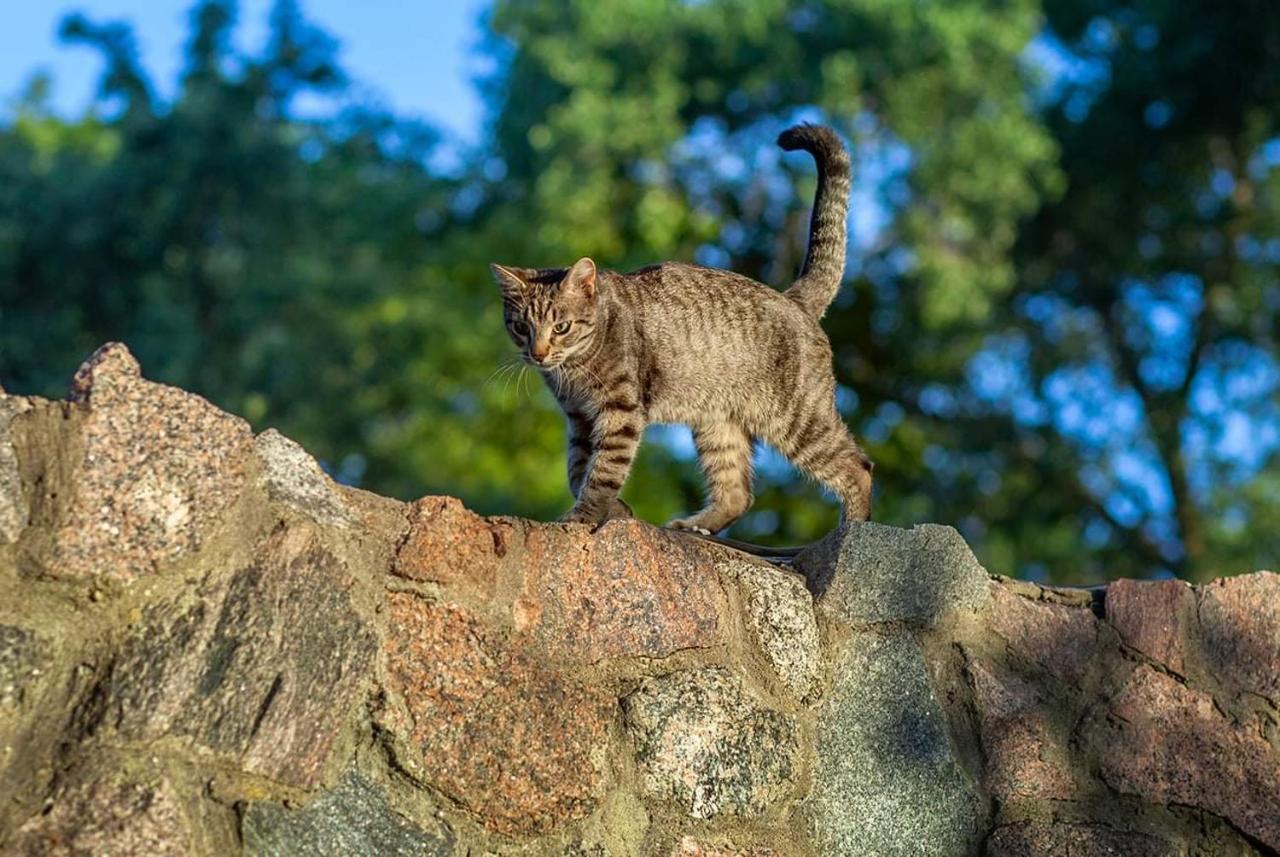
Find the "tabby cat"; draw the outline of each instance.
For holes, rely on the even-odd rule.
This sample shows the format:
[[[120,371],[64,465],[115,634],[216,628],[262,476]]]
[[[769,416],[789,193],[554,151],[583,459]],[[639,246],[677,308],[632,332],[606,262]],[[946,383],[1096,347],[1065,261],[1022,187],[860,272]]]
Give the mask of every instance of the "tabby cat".
[[[806,150],[816,159],[819,177],[807,252],[799,278],[784,293],[730,271],[674,262],[650,266],[625,274],[600,269],[587,257],[566,269],[524,269],[492,264],[492,273],[502,289],[506,327],[525,360],[541,372],[568,419],[568,479],[576,502],[563,521],[598,523],[630,512],[619,496],[647,423],[686,423],[692,430],[709,495],[704,510],[669,523],[672,527],[714,534],[738,520],[752,504],[752,441],[767,442],[841,498],[845,518],[867,519],[870,508],[872,464],[845,427],[836,407],[831,347],[818,322],[842,284],[846,252],[846,225],[851,168],[847,149],[832,128],[805,124],[786,130],[777,141],[785,151]]]

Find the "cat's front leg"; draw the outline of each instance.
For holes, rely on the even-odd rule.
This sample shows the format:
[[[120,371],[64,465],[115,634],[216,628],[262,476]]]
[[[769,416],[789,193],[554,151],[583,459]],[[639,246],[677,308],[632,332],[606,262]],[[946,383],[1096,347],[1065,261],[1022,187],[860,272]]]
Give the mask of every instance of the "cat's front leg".
[[[580,493],[594,445],[592,440],[593,426],[588,417],[576,409],[566,409],[566,416],[568,423],[567,448],[567,473],[570,490],[576,501]]]
[[[620,396],[604,404],[597,417],[593,433],[593,449],[575,505],[561,520],[568,522],[600,523],[612,517],[620,517],[619,511],[629,514],[629,508],[619,499],[618,495],[629,473],[645,423],[638,402],[632,397]]]

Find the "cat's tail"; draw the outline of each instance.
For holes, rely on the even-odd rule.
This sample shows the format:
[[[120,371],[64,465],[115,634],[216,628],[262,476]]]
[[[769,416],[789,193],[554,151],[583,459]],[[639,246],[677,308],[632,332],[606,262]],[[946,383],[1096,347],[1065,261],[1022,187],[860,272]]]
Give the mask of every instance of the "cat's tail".
[[[842,140],[831,127],[808,124],[801,124],[783,131],[776,142],[785,151],[806,150],[813,156],[817,164],[819,179],[811,217],[808,249],[799,277],[785,294],[795,300],[813,317],[821,318],[839,290],[844,274],[847,244],[847,217],[851,180],[851,164],[848,152]]]

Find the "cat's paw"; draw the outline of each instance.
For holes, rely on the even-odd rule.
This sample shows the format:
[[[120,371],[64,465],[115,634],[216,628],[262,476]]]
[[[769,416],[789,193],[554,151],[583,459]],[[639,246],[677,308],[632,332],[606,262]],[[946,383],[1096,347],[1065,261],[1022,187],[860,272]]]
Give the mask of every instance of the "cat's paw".
[[[601,522],[601,516],[597,513],[582,509],[578,507],[574,507],[563,515],[558,519],[560,523],[583,523],[595,525]]]
[[[702,526],[697,516],[674,519],[667,524],[668,528],[679,530],[695,532],[704,535],[710,536],[713,532]]]
[[[579,506],[575,506],[559,518],[560,523],[586,523],[595,526],[601,525],[609,520],[634,518],[634,514],[628,504],[619,499],[615,499],[606,511],[602,512],[593,511]]]

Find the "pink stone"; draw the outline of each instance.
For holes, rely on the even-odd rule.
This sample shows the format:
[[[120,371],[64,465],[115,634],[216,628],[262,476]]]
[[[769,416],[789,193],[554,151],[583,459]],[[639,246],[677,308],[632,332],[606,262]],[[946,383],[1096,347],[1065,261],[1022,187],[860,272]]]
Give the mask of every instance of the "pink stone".
[[[389,690],[402,701],[408,716],[403,724],[393,717],[387,720],[421,756],[413,762],[415,774],[481,818],[486,827],[510,835],[545,833],[589,814],[599,800],[603,776],[600,765],[605,753],[606,731],[616,701],[609,694],[582,685],[535,662],[507,644],[476,615],[457,605],[433,603],[408,593],[390,593],[386,653]]]
[[[714,569],[719,548],[687,535],[668,532],[634,520],[609,522],[593,534],[586,526],[547,525],[531,527],[526,533],[522,560],[523,586],[516,620],[530,624],[530,633],[549,652],[578,663],[594,663],[607,658],[632,657],[661,658],[683,649],[708,647],[718,642],[719,610],[723,598]]]
[[[8,843],[5,853],[17,857],[78,857],[82,855],[110,855],[114,857],[184,857],[195,852],[190,829],[171,786],[166,780],[153,783],[126,782],[98,779],[78,784],[59,793],[54,799],[51,811],[34,817],[21,827]]]
[[[1004,586],[995,586],[991,608],[991,623],[995,631],[1008,642],[1015,654],[1042,667],[1062,681],[1076,682],[1084,675],[1095,653],[1098,631],[1097,620],[1088,608],[1068,606],[1046,601],[1036,601],[1017,595]]]
[[[242,491],[252,450],[252,435],[246,422],[221,411],[197,395],[141,379],[136,361],[122,344],[104,345],[76,372],[71,397],[82,414],[74,457],[62,463],[69,475],[61,496],[49,500],[56,519],[53,543],[44,556],[43,569],[52,576],[74,578],[103,575],[127,582],[154,572],[203,546]]]
[[[1116,629],[1125,643],[1179,674],[1185,672],[1184,655],[1187,617],[1194,606],[1194,596],[1189,586],[1180,580],[1143,581],[1124,579],[1109,584],[1106,594],[1106,618]]]
[[[1001,803],[1016,798],[1070,800],[1078,797],[1076,785],[1068,764],[1067,727],[1053,722],[1049,703],[1037,689],[1027,682],[1007,672],[996,672],[979,662],[969,662],[968,671],[978,707],[980,731],[986,762],[986,787]]]
[[[1239,829],[1273,849],[1280,848],[1280,794],[1273,785],[1280,781],[1280,755],[1266,740],[1255,723],[1234,721],[1223,715],[1210,695],[1180,684],[1177,680],[1146,666],[1138,666],[1113,704],[1110,713],[1124,723],[1119,735],[1111,742],[1103,758],[1102,771],[1104,779],[1121,793],[1136,794],[1152,804],[1179,804],[1204,809],[1227,818]]]
[[[1280,704],[1280,575],[1264,571],[1216,580],[1200,588],[1199,616],[1208,659],[1222,678],[1242,689],[1263,696]]]
[[[413,503],[409,510],[410,529],[407,537],[397,554],[393,573],[408,579],[460,586],[486,597],[492,594],[499,569],[515,536],[515,529],[511,522],[500,519],[486,519],[468,510],[455,497],[427,496]]]

